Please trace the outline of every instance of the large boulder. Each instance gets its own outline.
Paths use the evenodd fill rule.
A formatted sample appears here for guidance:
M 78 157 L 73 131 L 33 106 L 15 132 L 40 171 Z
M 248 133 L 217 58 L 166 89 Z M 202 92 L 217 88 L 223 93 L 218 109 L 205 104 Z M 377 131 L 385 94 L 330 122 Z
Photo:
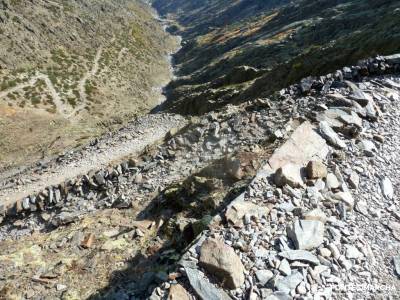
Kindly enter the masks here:
M 305 166 L 310 160 L 324 160 L 329 152 L 329 149 L 324 139 L 316 133 L 316 129 L 310 122 L 305 122 L 297 128 L 286 142 L 274 152 L 268 162 L 272 170 L 275 171 L 287 164 L 290 163 L 297 165 Z
M 238 288 L 244 284 L 245 278 L 244 273 L 245 269 L 240 259 L 232 248 L 224 243 L 223 241 L 209 238 L 204 241 L 201 247 L 200 254 L 200 265 L 206 269 L 208 273 L 216 277 L 225 288 L 234 289 Z

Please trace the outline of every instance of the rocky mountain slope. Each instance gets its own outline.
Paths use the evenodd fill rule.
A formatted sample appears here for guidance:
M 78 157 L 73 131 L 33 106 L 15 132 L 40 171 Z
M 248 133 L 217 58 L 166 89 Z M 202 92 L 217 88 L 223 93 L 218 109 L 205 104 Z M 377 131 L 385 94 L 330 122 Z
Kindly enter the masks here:
M 46 188 L 3 208 L 4 219 L 0 231 L 1 296 L 5 299 L 13 299 L 42 297 L 68 299 L 225 299 L 349 299 L 374 299 L 376 293 L 397 298 L 399 287 L 399 227 L 397 194 L 399 162 L 398 118 L 400 94 L 400 55 L 368 60 L 359 65 L 291 86 L 273 97 L 256 100 L 191 119 L 186 127 L 171 130 L 160 144 L 148 147 L 142 153 L 115 165 L 111 165 Z M 60 158 L 32 170 L 37 179 L 67 158 Z M 19 181 L 15 176 L 9 183 Z M 24 277 L 14 277 L 23 272 Z
M 395 299 L 400 298 L 400 210 L 398 192 L 400 168 L 400 54 L 394 54 L 398 43 L 398 4 L 393 1 L 243 1 L 211 0 L 97 1 L 1 0 L 0 21 L 7 41 L 15 46 L 1 56 L 2 74 L 7 77 L 0 98 L 7 102 L 0 123 L 2 149 L 0 179 L 0 299 L 123 299 L 178 300 Z M 148 114 L 132 117 L 155 106 L 163 83 L 172 75 L 166 57 L 180 39 L 172 39 L 163 29 L 164 24 L 170 31 L 182 35 L 182 48 L 174 57 L 176 78 L 166 89 L 168 100 Z M 52 101 L 31 106 L 18 102 L 32 94 L 32 87 L 48 94 Z M 23 163 L 24 168 L 2 171 L 13 157 L 35 164 Z M 72 92 L 64 85 L 74 81 L 61 75 L 80 69 Z M 127 102 L 118 102 L 125 88 L 135 95 Z M 147 4 L 151 2 L 167 20 L 160 21 Z M 95 99 L 87 88 L 88 82 L 96 83 Z M 38 142 L 44 145 L 40 156 L 47 158 L 36 160 Z M 31 117 L 40 113 L 43 129 Z M 71 93 L 76 96 L 76 102 L 65 100 Z M 18 64 L 31 71 L 16 72 Z M 78 138 L 82 138 L 82 146 L 73 148 Z M 99 98 L 89 108 L 85 104 Z M 20 78 L 10 85 L 9 78 Z M 63 153 L 51 156 L 58 148 Z M 18 14 L 19 23 L 10 16 Z M 67 35 L 71 39 L 57 43 Z M 55 59 L 52 48 L 57 47 Z
M 196 114 L 203 113 L 230 103 L 240 103 L 261 95 L 276 91 L 310 75 L 321 75 L 357 61 L 378 54 L 390 54 L 398 50 L 400 38 L 397 28 L 400 24 L 397 16 L 400 9 L 399 1 L 365 1 L 351 0 L 333 1 L 329 0 L 323 1 L 300 0 L 294 1 L 226 1 L 222 0 L 206 1 L 190 1 L 166 0 L 156 0 L 152 4 L 169 18 L 176 21 L 170 30 L 183 36 L 184 46 L 175 58 L 177 79 L 169 85 L 168 94 L 169 101 L 164 105 L 169 110 L 182 113 Z
M 167 83 L 171 75 L 169 63 L 167 57 L 177 46 L 177 41 L 163 31 L 163 23 L 155 19 L 153 10 L 146 4 L 140 1 L 91 1 L 35 0 L 31 1 L 1 0 L 0 5 L 0 110 L 0 169 L 27 164 L 41 158 L 50 156 L 68 148 L 73 148 L 111 129 L 116 129 L 135 116 L 146 113 L 162 100 L 161 87 Z

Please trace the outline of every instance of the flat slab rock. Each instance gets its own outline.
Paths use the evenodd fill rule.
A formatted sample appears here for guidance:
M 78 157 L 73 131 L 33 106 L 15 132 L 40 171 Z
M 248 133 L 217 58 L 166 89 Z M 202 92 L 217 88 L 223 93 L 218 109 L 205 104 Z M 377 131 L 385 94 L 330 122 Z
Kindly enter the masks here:
M 287 250 L 289 251 L 284 251 L 277 254 L 281 257 L 286 259 L 290 261 L 302 261 L 317 265 L 321 264 L 320 263 L 317 257 L 313 254 L 307 251 L 303 250 Z
M 296 288 L 303 280 L 303 275 L 299 272 L 294 272 L 293 274 L 277 280 L 275 284 L 275 288 L 279 289 L 278 290 L 288 294 L 292 291 L 296 289 Z
M 204 277 L 203 273 L 196 269 L 189 268 L 185 268 L 186 274 L 189 280 L 191 286 L 194 290 L 198 297 L 202 300 L 232 300 L 223 290 L 217 288 L 212 284 Z
M 289 163 L 304 166 L 311 160 L 324 160 L 328 153 L 329 149 L 324 139 L 316 132 L 316 128 L 309 122 L 305 122 L 296 129 L 288 140 L 280 147 L 275 151 L 269 160 L 269 166 L 275 171 L 281 167 Z
M 215 239 L 207 238 L 201 246 L 199 263 L 208 273 L 218 278 L 223 286 L 229 289 L 234 289 L 238 288 L 244 284 L 245 278 L 244 273 L 245 269 L 240 259 L 236 254 L 232 247 L 226 245 L 223 241 Z
M 293 242 L 297 250 L 311 250 L 317 247 L 323 243 L 323 240 L 325 227 L 323 223 L 319 221 L 309 220 L 297 220 L 291 225 L 287 227 L 287 232 L 288 236 Z

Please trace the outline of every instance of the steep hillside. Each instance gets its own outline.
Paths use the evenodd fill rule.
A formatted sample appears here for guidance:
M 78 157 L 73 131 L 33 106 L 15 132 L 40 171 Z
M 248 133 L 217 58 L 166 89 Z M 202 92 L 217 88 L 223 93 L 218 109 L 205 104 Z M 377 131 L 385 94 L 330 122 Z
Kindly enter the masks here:
M 316 78 L 305 96 L 302 90 L 303 84 L 298 83 L 267 99 L 258 99 L 235 106 L 229 105 L 220 110 L 187 120 L 181 116 L 163 113 L 144 116 L 113 135 L 106 135 L 96 143 L 31 169 L 0 183 L 0 299 L 126 300 L 131 299 L 168 300 L 222 300 L 376 299 L 377 290 L 386 299 L 399 299 L 400 249 L 399 193 L 400 179 L 400 54 L 381 57 Z M 125 151 L 118 161 L 106 159 Z M 336 74 L 351 72 L 346 80 Z M 370 75 L 363 76 L 364 66 Z M 80 166 L 83 170 L 79 176 L 76 171 Z M 156 133 L 161 142 L 154 143 Z
M 172 0 L 166 1 L 156 0 L 153 4 L 159 11 L 175 21 L 170 30 L 184 36 L 184 46 L 175 58 L 178 79 L 169 85 L 168 94 L 169 102 L 164 106 L 169 110 L 192 114 L 204 113 L 227 103 L 240 102 L 278 90 L 306 76 L 322 74 L 371 56 L 396 52 L 400 44 L 400 35 L 396 29 L 400 26 L 398 15 L 400 8 L 399 2 L 390 0 L 367 1 L 349 0 L 327 0 L 315 1 L 307 0 L 285 1 L 225 1 L 221 0 L 205 1 L 186 1 Z
M 0 300 L 41 299 L 83 300 L 285 300 L 400 299 L 400 100 L 399 1 L 312 0 L 0 0 Z M 174 77 L 166 89 L 167 101 L 160 105 L 163 86 Z M 148 4 L 154 5 L 165 18 L 160 19 Z M 172 60 L 170 55 L 179 48 Z
M 167 56 L 177 47 L 176 40 L 164 32 L 162 23 L 154 18 L 154 13 L 147 4 L 140 1 L 62 0 L 34 0 L 30 1 L 12 0 L 0 0 L 0 169 L 26 163 L 78 145 L 91 138 L 119 126 L 136 115 L 145 113 L 160 102 L 160 86 L 168 82 L 171 74 Z

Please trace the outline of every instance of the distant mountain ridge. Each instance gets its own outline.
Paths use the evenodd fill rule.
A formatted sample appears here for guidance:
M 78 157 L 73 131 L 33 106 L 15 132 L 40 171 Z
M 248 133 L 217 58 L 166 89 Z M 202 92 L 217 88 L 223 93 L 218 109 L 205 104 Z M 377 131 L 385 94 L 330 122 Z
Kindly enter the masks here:
M 309 0 L 283 1 L 229 1 L 219 0 L 203 1 L 157 0 L 152 3 L 159 11 L 175 21 L 170 30 L 184 36 L 184 47 L 176 56 L 177 80 L 171 83 L 168 90 L 169 100 L 165 106 L 169 110 L 192 114 L 200 114 L 230 103 L 242 102 L 249 98 L 268 94 L 295 82 L 308 75 L 320 75 L 334 70 L 342 66 L 354 64 L 359 60 L 379 54 L 384 55 L 394 53 L 399 50 L 400 40 L 398 14 L 400 10 L 400 2 L 391 0 L 366 1 L 354 0 L 327 0 L 313 1 Z M 240 75 L 243 66 L 248 66 L 258 69 L 257 75 L 244 82 L 234 83 L 225 78 Z M 246 78 L 246 72 L 241 74 Z

